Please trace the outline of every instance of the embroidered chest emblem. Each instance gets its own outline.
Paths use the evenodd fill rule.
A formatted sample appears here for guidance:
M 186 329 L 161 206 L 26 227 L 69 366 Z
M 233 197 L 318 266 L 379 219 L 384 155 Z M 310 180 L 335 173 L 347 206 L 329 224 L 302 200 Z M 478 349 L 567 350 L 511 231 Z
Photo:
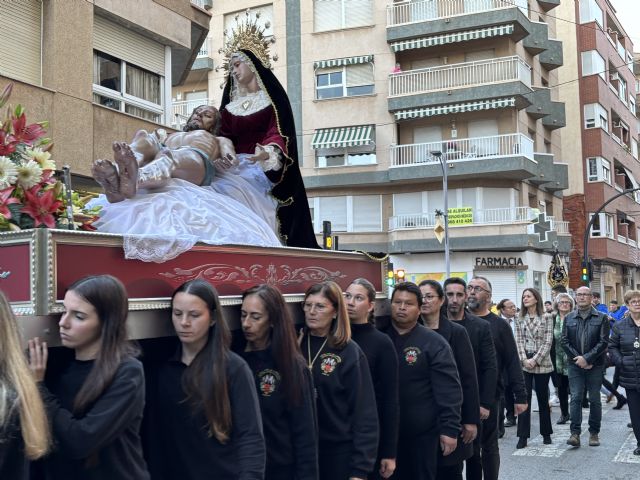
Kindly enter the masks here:
M 271 395 L 276 391 L 280 378 L 279 372 L 269 369 L 265 370 L 261 371 L 257 374 L 259 382 L 259 388 L 261 395 L 267 397 Z
M 340 356 L 330 353 L 321 355 L 321 359 L 320 370 L 323 375 L 328 376 L 332 373 L 341 362 L 342 360 Z
M 406 347 L 403 352 L 404 352 L 404 359 L 407 365 L 412 366 L 417 362 L 419 354 L 421 353 L 421 350 L 417 347 Z
M 247 99 L 241 103 L 242 108 L 245 110 L 247 110 L 252 104 L 253 103 L 252 100 Z

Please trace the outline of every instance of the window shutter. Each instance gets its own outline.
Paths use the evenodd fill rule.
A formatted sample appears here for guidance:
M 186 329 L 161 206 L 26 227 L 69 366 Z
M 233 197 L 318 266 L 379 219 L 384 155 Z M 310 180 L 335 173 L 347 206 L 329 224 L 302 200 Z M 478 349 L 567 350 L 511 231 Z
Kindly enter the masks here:
M 366 85 L 371 85 L 374 83 L 373 74 L 373 65 L 369 62 L 364 64 L 350 65 L 346 67 L 346 83 L 347 87 L 350 87 Z
M 165 50 L 164 45 L 115 23 L 96 15 L 94 19 L 93 44 L 94 49 L 108 54 L 156 74 L 164 76 L 165 72 Z
M 344 27 L 348 28 L 371 25 L 373 24 L 373 0 L 352 0 L 348 1 L 344 0 L 345 9 Z
M 316 0 L 314 3 L 314 26 L 316 32 L 338 29 L 342 27 L 341 21 L 342 15 L 342 0 Z
M 320 197 L 319 201 L 320 219 L 321 221 L 328 220 L 332 222 L 332 231 L 340 231 L 344 232 L 347 231 L 347 207 L 346 203 L 347 197 Z
M 378 195 L 369 195 L 365 196 L 353 196 L 353 232 L 362 232 L 381 231 L 381 197 Z
M 402 215 L 411 215 L 423 213 L 422 204 L 422 192 L 414 192 L 410 193 L 393 194 L 393 202 L 394 214 L 395 216 Z
M 0 45 L 2 45 L 2 52 L 0 56 L 0 74 L 41 86 L 41 27 L 42 3 L 38 0 L 4 1 L 0 7 Z

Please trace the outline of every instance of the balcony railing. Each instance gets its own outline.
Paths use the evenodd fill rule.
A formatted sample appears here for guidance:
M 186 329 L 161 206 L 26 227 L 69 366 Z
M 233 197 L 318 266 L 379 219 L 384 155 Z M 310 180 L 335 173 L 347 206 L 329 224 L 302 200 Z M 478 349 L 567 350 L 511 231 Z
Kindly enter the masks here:
M 534 161 L 534 141 L 522 133 L 515 133 L 502 135 L 461 139 L 455 139 L 436 142 L 399 145 L 390 146 L 390 157 L 391 167 L 400 167 L 420 165 L 440 162 L 431 152 L 441 152 L 444 161 L 456 161 L 504 157 L 523 156 Z
M 418 94 L 441 90 L 448 90 L 518 80 L 531 87 L 531 67 L 518 56 L 510 56 L 477 61 L 412 70 L 403 73 L 391 74 L 389 78 L 389 97 Z
M 207 37 L 203 43 L 199 51 L 198 50 L 197 58 L 209 57 L 209 53 L 210 49 L 209 50 L 209 45 L 211 41 L 211 38 Z
M 499 0 L 427 0 L 426 1 L 410 2 L 408 1 L 396 3 L 387 7 L 387 27 L 435 20 L 443 18 L 449 18 L 455 16 L 509 8 L 516 6 L 527 16 L 527 0 L 515 0 L 511 2 Z
M 171 127 L 178 129 L 182 128 L 195 108 L 201 105 L 214 105 L 213 99 L 197 99 L 193 100 L 179 101 L 172 103 L 172 112 Z

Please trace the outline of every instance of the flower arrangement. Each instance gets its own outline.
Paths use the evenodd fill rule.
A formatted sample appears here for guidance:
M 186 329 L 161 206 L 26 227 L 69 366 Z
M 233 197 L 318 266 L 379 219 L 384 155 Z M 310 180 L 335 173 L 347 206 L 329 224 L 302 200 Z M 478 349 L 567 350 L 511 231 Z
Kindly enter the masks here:
M 50 139 L 45 137 L 47 122 L 27 124 L 25 111 L 19 104 L 13 111 L 9 108 L 5 119 L 0 121 L 0 231 L 7 231 L 41 227 L 54 228 L 68 228 L 70 220 L 67 214 L 67 210 L 72 212 L 74 228 L 84 230 L 96 230 L 91 224 L 98 218 L 99 208 L 86 209 L 87 199 L 74 192 L 71 196 L 71 206 L 69 210 L 65 196 L 64 184 L 54 177 L 56 166 L 52 160 L 49 151 L 53 145 Z M 0 109 L 6 104 L 11 93 L 13 84 L 9 84 L 0 95 Z

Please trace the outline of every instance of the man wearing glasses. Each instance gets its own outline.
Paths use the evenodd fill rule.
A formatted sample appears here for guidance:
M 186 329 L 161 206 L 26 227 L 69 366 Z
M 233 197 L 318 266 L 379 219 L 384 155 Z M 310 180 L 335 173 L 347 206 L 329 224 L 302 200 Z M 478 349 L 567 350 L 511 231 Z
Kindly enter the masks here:
M 604 367 L 604 356 L 607 346 L 609 334 L 609 321 L 607 316 L 592 306 L 592 292 L 588 287 L 582 286 L 576 290 L 576 301 L 577 309 L 567 315 L 564 323 L 561 340 L 561 344 L 568 357 L 568 373 L 571 396 L 570 410 L 571 420 L 570 428 L 572 433 L 566 444 L 576 447 L 580 447 L 580 440 L 582 417 L 582 400 L 585 388 L 588 392 L 589 404 L 589 446 L 600 446 L 599 433 L 601 425 L 602 409 L 600 396 Z
M 484 427 L 484 421 L 488 419 L 492 411 L 497 411 L 495 394 L 496 395 L 498 372 L 496 353 L 489 323 L 485 320 L 481 319 L 465 310 L 469 290 L 474 290 L 479 286 L 468 287 L 463 279 L 458 277 L 451 277 L 444 281 L 444 286 L 447 303 L 447 312 L 449 320 L 456 322 L 466 328 L 473 348 L 476 366 L 480 397 L 480 411 L 481 425 L 479 425 L 478 434 L 474 443 L 474 455 L 466 461 L 466 480 L 482 479 L 484 471 L 484 479 L 497 479 L 499 470 L 499 451 L 493 451 L 488 450 L 482 455 L 481 448 L 481 439 L 485 436 Z M 486 434 L 490 436 L 498 435 L 497 416 L 494 429 L 492 423 L 486 425 L 493 430 Z

